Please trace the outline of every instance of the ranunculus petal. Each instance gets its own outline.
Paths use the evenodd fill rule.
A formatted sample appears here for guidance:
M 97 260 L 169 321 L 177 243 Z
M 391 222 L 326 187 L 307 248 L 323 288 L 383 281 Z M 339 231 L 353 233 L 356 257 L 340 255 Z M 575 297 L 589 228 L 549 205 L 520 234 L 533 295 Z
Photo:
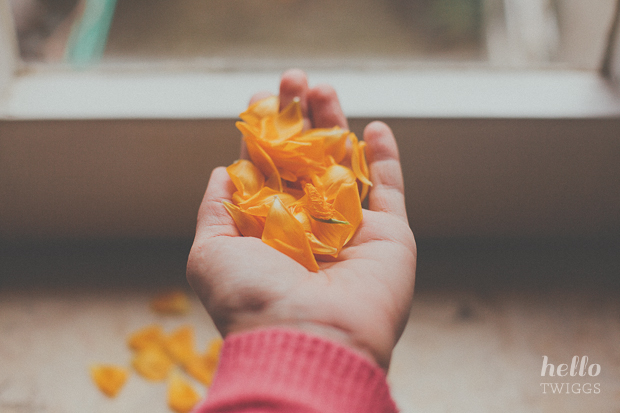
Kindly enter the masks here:
M 275 195 L 279 196 L 284 205 L 287 206 L 297 201 L 293 195 L 276 191 L 268 187 L 264 187 L 256 194 L 252 197 L 239 203 L 238 206 L 243 211 L 256 216 L 266 217 L 272 205 Z
M 341 214 L 349 222 L 352 227 L 352 230 L 345 240 L 345 244 L 349 241 L 357 229 L 362 220 L 363 214 L 358 189 L 356 183 L 350 183 L 341 185 L 335 198 L 333 205 L 335 210 Z
M 372 186 L 372 182 L 368 178 L 368 168 L 365 157 L 365 152 L 364 150 L 366 145 L 365 142 L 360 143 L 355 135 L 352 132 L 349 136 L 350 141 L 352 142 L 351 165 L 352 169 L 356 176 L 362 183 L 367 185 Z
M 323 175 L 319 177 L 325 191 L 326 198 L 330 199 L 334 199 L 341 185 L 345 184 L 356 183 L 356 177 L 352 170 L 344 166 L 337 164 L 335 164 L 328 167 Z
M 249 155 L 252 161 L 264 175 L 268 178 L 267 181 L 273 184 L 277 184 L 279 188 L 272 188 L 282 192 L 282 189 L 280 175 L 276 166 L 271 158 L 257 142 L 255 138 L 246 135 L 245 140 Z
M 176 413 L 189 413 L 201 399 L 201 397 L 194 389 L 188 380 L 187 380 L 176 371 L 172 376 L 168 384 L 167 397 L 169 407 Z
M 227 171 L 236 188 L 244 199 L 246 199 L 257 193 L 264 186 L 265 180 L 264 176 L 254 164 L 248 160 L 241 159 L 236 161 L 226 168 Z
M 114 365 L 96 364 L 91 366 L 90 371 L 93 380 L 99 389 L 106 395 L 111 398 L 115 397 L 124 385 L 129 375 L 128 370 L 124 367 Z
M 259 238 L 261 238 L 264 224 L 259 217 L 250 214 L 242 210 L 237 206 L 224 200 L 224 205 L 235 222 L 237 227 L 243 236 L 249 236 Z
M 242 120 L 253 126 L 258 126 L 264 117 L 277 115 L 279 110 L 279 100 L 278 96 L 271 96 L 269 97 L 258 101 L 249 106 L 244 112 L 239 115 Z
M 300 133 L 303 128 L 303 116 L 301 110 L 300 102 L 299 98 L 295 98 L 292 102 L 279 113 L 275 118 L 275 124 L 278 131 L 280 140 L 286 140 Z
M 262 237 L 262 241 L 293 259 L 311 271 L 315 272 L 319 269 L 313 254 L 303 226 L 283 204 L 276 195 L 266 219 L 265 226 Z

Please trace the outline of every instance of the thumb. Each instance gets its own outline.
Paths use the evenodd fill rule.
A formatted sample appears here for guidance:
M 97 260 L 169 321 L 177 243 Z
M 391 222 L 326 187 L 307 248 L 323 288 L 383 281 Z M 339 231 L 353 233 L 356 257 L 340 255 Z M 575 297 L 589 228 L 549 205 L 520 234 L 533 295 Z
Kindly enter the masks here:
M 224 167 L 217 167 L 211 174 L 207 188 L 198 212 L 196 234 L 196 238 L 209 238 L 219 236 L 238 236 L 239 233 L 234 221 L 226 209 L 222 201 L 230 201 L 236 189 L 233 184 Z
M 404 185 L 397 143 L 391 130 L 384 122 L 375 121 L 366 126 L 364 133 L 364 140 L 367 145 L 367 156 L 371 180 L 373 185 L 369 194 L 369 209 L 375 211 L 382 211 L 397 216 L 407 222 L 404 192 Z

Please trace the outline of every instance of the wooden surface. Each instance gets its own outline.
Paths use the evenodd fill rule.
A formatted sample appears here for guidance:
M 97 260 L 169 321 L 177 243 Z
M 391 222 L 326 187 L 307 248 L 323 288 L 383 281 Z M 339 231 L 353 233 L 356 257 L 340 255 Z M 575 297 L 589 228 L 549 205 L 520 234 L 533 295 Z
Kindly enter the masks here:
M 395 351 L 389 374 L 393 395 L 404 412 L 573 412 L 620 413 L 620 263 L 613 243 L 595 244 L 567 244 L 545 249 L 532 244 L 426 243 L 420 242 L 419 281 L 409 324 Z M 107 243 L 4 247 L 0 259 L 0 413 L 45 412 L 168 412 L 165 400 L 165 384 L 152 384 L 133 374 L 117 399 L 107 399 L 92 385 L 87 366 L 99 362 L 128 364 L 131 355 L 125 344 L 126 335 L 138 328 L 157 321 L 168 331 L 185 324 L 194 325 L 200 347 L 217 334 L 204 310 L 194 296 L 190 313 L 182 317 L 158 316 L 149 309 L 149 301 L 158 291 L 184 286 L 184 262 L 188 245 L 185 241 L 177 243 Z M 556 365 L 570 363 L 572 356 L 589 356 L 589 362 L 601 365 L 601 373 L 595 377 L 540 377 L 543 355 Z M 541 382 L 600 383 L 600 394 L 543 394 Z

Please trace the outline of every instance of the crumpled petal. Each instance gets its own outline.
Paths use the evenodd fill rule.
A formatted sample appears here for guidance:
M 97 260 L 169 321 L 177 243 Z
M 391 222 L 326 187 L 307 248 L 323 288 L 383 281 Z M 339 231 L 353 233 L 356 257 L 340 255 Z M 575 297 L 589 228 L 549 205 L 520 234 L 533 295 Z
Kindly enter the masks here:
M 143 377 L 152 381 L 159 381 L 164 380 L 172 369 L 174 365 L 173 361 L 162 347 L 158 345 L 150 345 L 136 352 L 132 360 L 132 367 Z
M 262 119 L 269 116 L 274 116 L 278 114 L 280 102 L 278 96 L 271 96 L 269 97 L 258 101 L 249 106 L 246 110 L 239 115 L 242 120 L 250 125 L 255 126 L 260 125 Z
M 129 375 L 129 371 L 124 367 L 113 365 L 95 364 L 90 367 L 91 377 L 99 389 L 107 396 L 112 398 L 117 395 L 124 385 Z
M 266 218 L 265 226 L 262 237 L 262 241 L 293 259 L 308 269 L 315 272 L 319 269 L 304 230 L 303 226 L 283 204 L 280 200 L 276 195 Z
M 341 185 L 355 183 L 356 181 L 356 176 L 352 170 L 342 165 L 335 164 L 328 167 L 323 175 L 319 177 L 324 189 L 326 198 L 330 199 L 334 199 Z
M 224 201 L 223 204 L 235 222 L 237 227 L 243 236 L 247 236 L 261 238 L 264 225 L 264 221 L 259 217 L 246 212 L 230 202 Z
M 176 363 L 183 364 L 187 363 L 195 355 L 194 344 L 194 329 L 190 326 L 182 326 L 177 329 L 167 337 L 165 339 L 164 346 L 168 354 Z
M 158 294 L 151 302 L 151 308 L 156 312 L 160 314 L 171 315 L 182 315 L 187 313 L 190 308 L 190 302 L 189 298 L 185 292 L 178 290 Z
M 351 226 L 351 231 L 348 235 L 345 241 L 345 244 L 351 239 L 362 220 L 363 214 L 358 189 L 356 183 L 350 183 L 341 185 L 335 198 L 333 206 L 335 210 L 341 214 Z
M 168 384 L 167 398 L 170 409 L 177 413 L 189 413 L 201 399 L 201 396 L 197 393 L 189 382 L 179 373 L 175 373 L 171 377 Z
M 237 190 L 242 198 L 246 199 L 252 196 L 262 189 L 265 183 L 265 177 L 251 161 L 241 159 L 243 160 L 238 160 L 226 168 L 227 171 Z
M 157 346 L 162 345 L 165 336 L 161 325 L 154 324 L 142 328 L 136 331 L 129 336 L 127 342 L 129 347 L 134 350 L 140 350 L 152 345 L 156 345 Z
M 365 152 L 366 142 L 359 142 L 355 134 L 350 133 L 349 138 L 352 143 L 351 162 L 351 166 L 355 176 L 359 179 L 362 184 L 362 195 L 361 199 L 364 199 L 368 191 L 368 187 L 372 186 L 372 183 L 369 179 L 369 170 L 365 156 Z

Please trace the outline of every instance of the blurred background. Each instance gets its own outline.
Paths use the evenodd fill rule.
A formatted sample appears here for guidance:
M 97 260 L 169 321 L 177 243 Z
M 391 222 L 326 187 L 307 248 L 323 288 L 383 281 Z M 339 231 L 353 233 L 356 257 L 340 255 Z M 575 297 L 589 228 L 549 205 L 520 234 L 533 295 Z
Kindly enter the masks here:
M 264 88 L 277 93 L 279 73 L 292 66 L 308 70 L 311 86 L 323 80 L 336 85 L 352 130 L 360 137 L 367 122 L 379 118 L 393 127 L 401 151 L 409 220 L 418 244 L 417 290 L 409 327 L 396 350 L 390 377 L 396 399 L 405 412 L 619 412 L 620 403 L 620 100 L 613 74 L 619 71 L 617 0 L 561 0 L 192 0 L 164 1 L 0 0 L 0 366 L 0 408 L 0 412 L 53 411 L 167 411 L 158 393 L 125 393 L 117 404 L 99 397 L 83 373 L 89 360 L 109 354 L 122 360 L 123 353 L 107 352 L 132 328 L 151 319 L 139 309 L 153 292 L 174 288 L 186 289 L 185 262 L 193 237 L 196 215 L 211 169 L 237 159 L 240 136 L 233 123 L 253 93 Z M 601 366 L 602 394 L 544 395 L 541 390 L 540 363 L 544 354 L 556 365 L 585 354 Z M 204 323 L 203 336 L 214 330 L 194 296 L 193 319 Z M 44 338 L 52 347 L 42 351 Z

